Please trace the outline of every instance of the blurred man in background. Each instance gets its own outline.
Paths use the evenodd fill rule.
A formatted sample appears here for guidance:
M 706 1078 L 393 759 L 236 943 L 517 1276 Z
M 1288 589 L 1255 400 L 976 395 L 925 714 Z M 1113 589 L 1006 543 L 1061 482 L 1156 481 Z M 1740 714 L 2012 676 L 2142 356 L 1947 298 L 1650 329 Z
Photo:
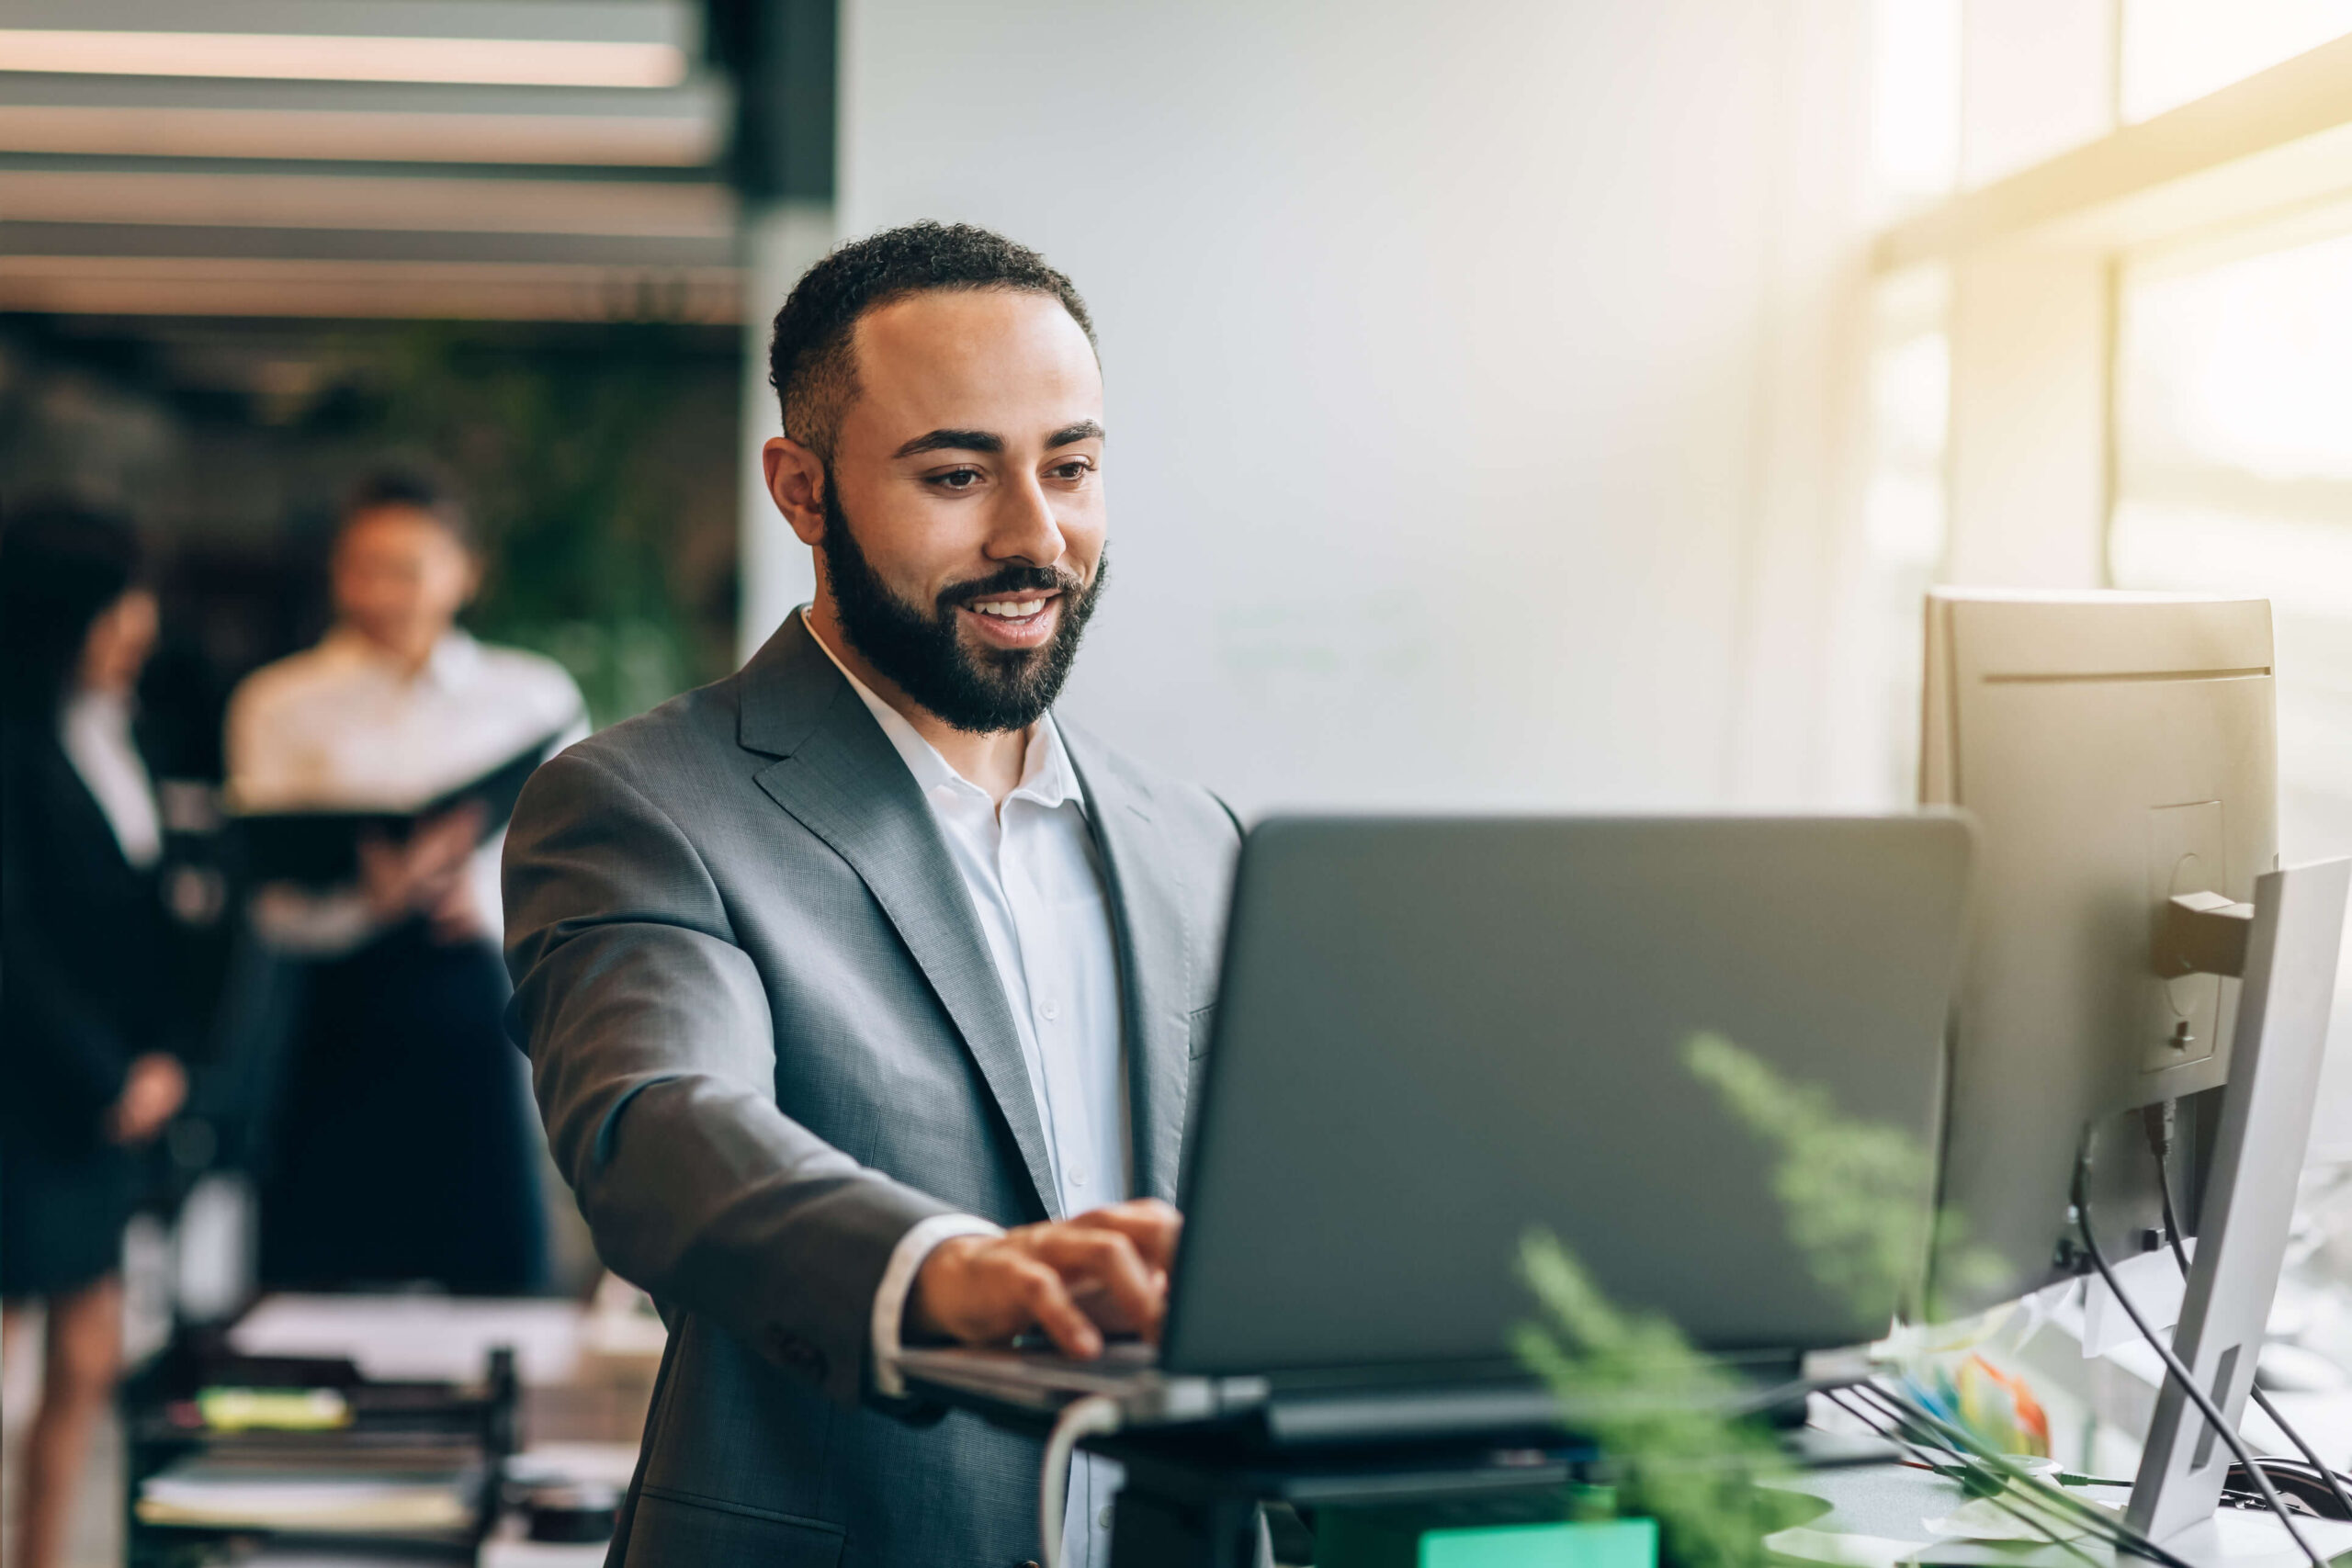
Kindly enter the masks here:
M 265 1284 L 321 1286 L 426 1280 L 465 1291 L 519 1293 L 542 1283 L 546 1255 L 536 1158 L 519 1064 L 500 1026 L 508 987 L 498 956 L 497 847 L 478 810 L 466 806 L 425 820 L 403 840 L 363 840 L 356 883 L 324 892 L 280 883 L 259 890 L 253 917 L 263 937 L 308 970 L 261 1190 L 260 1277 Z M 424 470 L 390 468 L 364 479 L 346 503 L 331 565 L 336 625 L 317 647 L 256 671 L 232 696 L 227 722 L 228 794 L 241 812 L 417 807 L 528 749 L 585 732 L 582 697 L 563 668 L 536 654 L 480 644 L 455 625 L 480 581 L 481 568 L 463 508 L 448 488 Z
M 78 1480 L 122 1367 L 121 1240 L 139 1190 L 135 1150 L 154 1139 L 184 1102 L 188 1081 L 175 1049 L 186 1034 L 171 980 L 170 926 L 157 877 L 164 831 L 152 784 L 133 734 L 135 685 L 157 636 L 157 612 L 131 528 L 111 516 L 58 506 L 27 510 L 0 531 L 0 1327 L 11 1359 L 22 1351 L 28 1307 L 46 1306 L 43 1393 L 24 1447 L 24 1490 L 14 1561 L 23 1568 L 47 1568 L 60 1560 Z

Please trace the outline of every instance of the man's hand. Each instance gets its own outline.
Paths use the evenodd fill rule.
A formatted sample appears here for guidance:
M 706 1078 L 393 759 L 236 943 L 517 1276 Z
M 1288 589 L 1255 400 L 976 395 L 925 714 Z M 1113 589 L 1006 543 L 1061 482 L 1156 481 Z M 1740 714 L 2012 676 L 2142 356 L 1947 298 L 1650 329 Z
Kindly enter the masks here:
M 484 819 L 480 804 L 469 801 L 417 826 L 404 843 L 395 844 L 375 835 L 362 840 L 358 846 L 362 889 L 372 915 L 381 923 L 438 909 L 462 882 L 469 862 L 478 843 Z
M 489 935 L 490 926 L 481 910 L 476 889 L 470 879 L 462 875 L 452 883 L 429 912 L 429 926 L 433 942 L 446 945 L 483 939 Z
M 1165 1311 L 1168 1274 L 1182 1219 L 1173 1206 L 1148 1198 L 1091 1211 L 1067 1221 L 1023 1225 L 997 1237 L 962 1236 L 944 1241 L 933 1250 L 916 1275 L 905 1314 L 910 1338 L 952 1339 L 965 1343 L 1001 1343 L 1033 1327 L 1041 1328 L 1066 1355 L 1090 1359 L 1101 1352 L 1104 1332 L 1133 1333 L 1156 1342 Z
M 141 1055 L 131 1062 L 119 1095 L 105 1114 L 107 1137 L 118 1145 L 133 1145 L 146 1143 L 157 1134 L 184 1104 L 188 1088 L 186 1073 L 175 1056 L 159 1052 Z

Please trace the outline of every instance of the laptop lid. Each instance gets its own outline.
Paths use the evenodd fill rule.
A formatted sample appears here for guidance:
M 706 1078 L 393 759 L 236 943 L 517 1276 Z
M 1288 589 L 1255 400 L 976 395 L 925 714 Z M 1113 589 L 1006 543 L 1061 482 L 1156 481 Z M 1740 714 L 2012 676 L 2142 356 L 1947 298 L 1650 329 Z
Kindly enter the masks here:
M 1661 1312 L 1711 1351 L 1787 1353 L 1864 1342 L 1883 1333 L 1896 1302 L 1858 1307 L 1816 1285 L 1771 1190 L 1771 1154 L 1685 1066 L 1684 1044 L 1697 1032 L 1719 1032 L 1800 1083 L 1825 1086 L 1844 1115 L 1902 1127 L 1932 1151 L 1948 998 L 1962 938 L 1970 829 L 1956 817 L 1776 818 L 1273 818 L 1248 835 L 1238 872 L 1211 1055 L 1198 1104 L 1162 1364 L 1170 1372 L 1247 1374 L 1496 1361 L 1533 1305 L 1515 1262 L 1530 1226 L 1549 1226 L 1620 1306 Z

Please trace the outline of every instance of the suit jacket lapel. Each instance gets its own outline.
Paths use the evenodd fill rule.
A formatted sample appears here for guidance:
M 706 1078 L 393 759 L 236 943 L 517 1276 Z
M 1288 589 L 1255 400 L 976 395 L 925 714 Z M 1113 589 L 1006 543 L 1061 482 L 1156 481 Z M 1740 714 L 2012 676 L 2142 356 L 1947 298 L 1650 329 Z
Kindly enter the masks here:
M 1089 818 L 1102 857 L 1121 966 L 1128 1048 L 1136 1194 L 1174 1201 L 1190 1068 L 1188 998 L 1195 993 L 1191 972 L 1194 947 L 1180 888 L 1184 868 L 1168 848 L 1148 792 L 1066 723 L 1061 732 L 1086 794 Z
M 1046 1140 L 1010 1008 L 978 919 L 934 819 L 899 756 L 795 614 L 745 669 L 740 733 L 746 748 L 779 758 L 755 776 L 763 790 L 855 869 L 916 961 L 965 1041 L 1013 1137 L 1046 1213 L 1061 1218 Z

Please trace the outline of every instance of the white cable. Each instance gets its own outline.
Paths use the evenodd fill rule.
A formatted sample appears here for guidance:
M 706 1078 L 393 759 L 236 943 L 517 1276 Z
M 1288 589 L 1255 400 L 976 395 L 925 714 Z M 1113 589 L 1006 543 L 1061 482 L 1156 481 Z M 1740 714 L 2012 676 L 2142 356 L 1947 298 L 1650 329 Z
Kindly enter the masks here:
M 1115 1433 L 1124 1423 L 1120 1405 L 1105 1395 L 1088 1395 L 1070 1403 L 1058 1416 L 1046 1442 L 1040 1481 L 1040 1528 L 1043 1549 L 1042 1568 L 1063 1568 L 1063 1531 L 1069 1472 L 1079 1441 L 1086 1436 Z

